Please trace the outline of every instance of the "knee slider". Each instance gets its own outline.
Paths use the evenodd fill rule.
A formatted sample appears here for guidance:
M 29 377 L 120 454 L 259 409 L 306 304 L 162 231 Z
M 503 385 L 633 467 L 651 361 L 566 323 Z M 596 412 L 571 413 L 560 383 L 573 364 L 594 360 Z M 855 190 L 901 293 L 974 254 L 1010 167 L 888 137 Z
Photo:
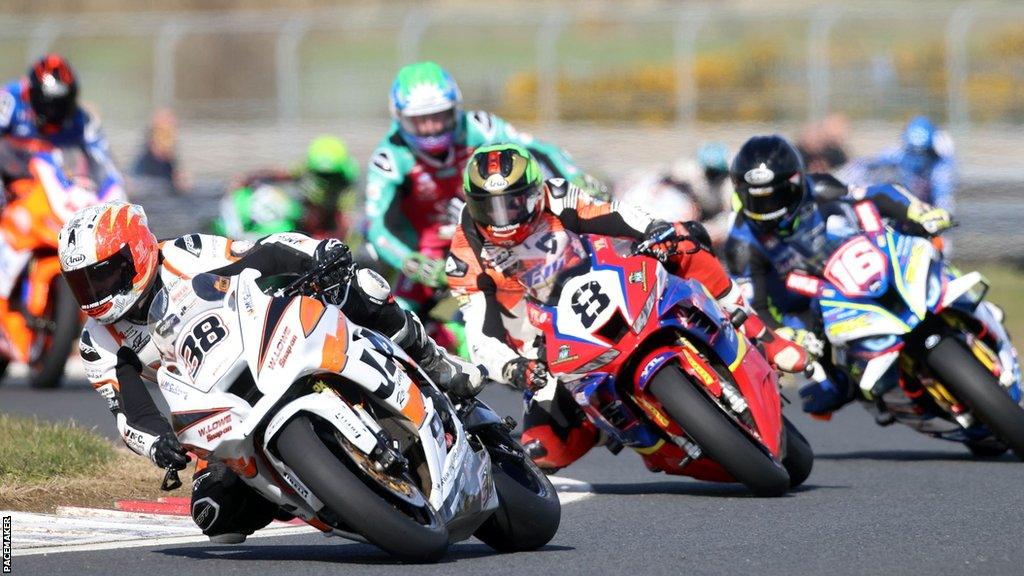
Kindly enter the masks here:
M 374 271 L 366 268 L 360 268 L 355 275 L 355 280 L 357 285 L 361 292 L 367 296 L 374 304 L 380 305 L 387 301 L 391 293 L 390 285 L 381 275 Z

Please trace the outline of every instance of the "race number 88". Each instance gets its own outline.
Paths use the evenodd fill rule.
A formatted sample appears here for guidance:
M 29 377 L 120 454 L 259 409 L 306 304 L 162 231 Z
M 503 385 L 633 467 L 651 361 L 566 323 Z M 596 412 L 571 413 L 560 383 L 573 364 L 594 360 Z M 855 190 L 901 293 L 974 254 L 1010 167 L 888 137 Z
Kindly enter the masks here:
M 226 336 L 227 332 L 218 316 L 213 315 L 196 324 L 189 335 L 184 340 L 181 347 L 180 354 L 188 367 L 190 375 L 194 376 L 207 353 Z

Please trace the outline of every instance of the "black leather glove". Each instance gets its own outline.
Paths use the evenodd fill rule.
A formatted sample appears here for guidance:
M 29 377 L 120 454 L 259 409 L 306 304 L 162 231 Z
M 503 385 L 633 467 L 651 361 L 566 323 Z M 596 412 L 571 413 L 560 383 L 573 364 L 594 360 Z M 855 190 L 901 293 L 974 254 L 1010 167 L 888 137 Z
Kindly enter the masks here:
M 517 388 L 534 392 L 547 384 L 549 380 L 549 374 L 546 364 L 542 361 L 520 357 L 510 361 L 503 366 L 503 375 L 505 380 Z
M 328 239 L 321 242 L 314 251 L 314 259 L 317 266 L 326 262 L 334 263 L 319 277 L 318 282 L 323 292 L 329 296 L 328 300 L 334 302 L 342 300 L 353 272 L 353 258 L 349 247 L 343 242 L 337 239 Z
M 165 432 L 155 441 L 150 450 L 150 457 L 157 466 L 161 468 L 172 468 L 176 470 L 181 470 L 185 468 L 191 459 L 175 434 L 171 432 Z
M 673 255 L 685 249 L 681 244 L 696 244 L 690 240 L 685 226 L 681 222 L 671 223 L 655 219 L 647 228 L 641 241 L 636 250 L 637 253 L 650 255 L 663 262 Z

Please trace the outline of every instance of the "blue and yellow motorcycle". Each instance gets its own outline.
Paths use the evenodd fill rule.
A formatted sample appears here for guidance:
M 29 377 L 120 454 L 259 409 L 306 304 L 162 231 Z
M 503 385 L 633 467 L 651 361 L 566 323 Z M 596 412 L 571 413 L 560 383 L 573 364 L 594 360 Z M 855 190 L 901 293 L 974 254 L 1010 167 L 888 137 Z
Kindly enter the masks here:
M 975 455 L 994 457 L 1009 449 L 1024 460 L 1024 410 L 1021 405 L 1021 372 L 1017 354 L 1003 325 L 1001 309 L 983 299 L 989 285 L 979 272 L 957 273 L 928 239 L 900 234 L 886 226 L 873 205 L 865 201 L 852 207 L 858 226 L 849 223 L 826 226 L 825 263 L 814 270 L 794 270 L 786 277 L 786 289 L 812 298 L 831 349 L 831 360 L 858 385 L 864 398 L 882 414 L 923 433 L 967 445 Z

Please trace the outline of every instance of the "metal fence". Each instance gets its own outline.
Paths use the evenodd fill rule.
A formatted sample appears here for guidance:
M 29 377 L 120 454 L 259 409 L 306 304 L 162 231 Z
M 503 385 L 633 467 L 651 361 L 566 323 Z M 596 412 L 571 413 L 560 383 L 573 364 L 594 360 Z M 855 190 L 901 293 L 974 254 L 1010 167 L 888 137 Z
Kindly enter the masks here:
M 579 120 L 642 120 L 675 122 L 689 128 L 699 120 L 771 120 L 819 118 L 830 111 L 845 111 L 857 117 L 898 119 L 919 111 L 947 120 L 961 131 L 980 121 L 1024 123 L 1024 7 L 1019 3 L 956 3 L 915 1 L 877 3 L 861 2 L 798 8 L 764 8 L 759 5 L 578 3 L 493 5 L 474 3 L 417 4 L 407 8 L 380 3 L 326 10 L 205 13 L 94 14 L 36 17 L 0 16 L 0 74 L 19 74 L 27 61 L 50 49 L 68 53 L 89 81 L 84 95 L 119 120 L 138 120 L 156 106 L 171 106 L 186 118 L 292 120 L 386 115 L 382 99 L 398 65 L 422 58 L 436 58 L 456 74 L 468 99 L 515 118 L 524 117 L 546 123 Z

